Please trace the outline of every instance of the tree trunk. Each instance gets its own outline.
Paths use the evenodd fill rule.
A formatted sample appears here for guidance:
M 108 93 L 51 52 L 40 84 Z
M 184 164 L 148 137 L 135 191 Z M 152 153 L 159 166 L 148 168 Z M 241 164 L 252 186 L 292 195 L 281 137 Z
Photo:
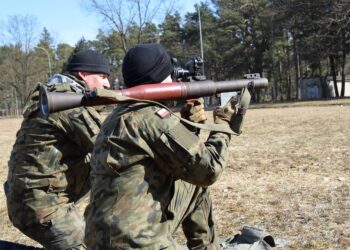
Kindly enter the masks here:
M 339 97 L 339 93 L 337 83 L 336 71 L 335 66 L 335 59 L 333 55 L 330 55 L 329 57 L 330 63 L 331 73 L 333 80 L 335 95 L 337 97 Z
M 262 76 L 263 71 L 263 59 L 262 61 L 263 55 L 263 51 L 266 49 L 262 48 L 258 48 L 260 47 L 256 48 L 255 53 L 254 71 L 253 73 L 259 73 L 262 78 L 263 74 Z M 255 92 L 254 102 L 259 103 L 261 98 L 260 97 L 260 93 L 261 95 L 260 89 L 256 89 Z M 264 44 L 260 44 L 260 46 L 265 46 Z
M 293 56 L 295 72 L 295 77 L 296 95 L 296 99 L 299 99 L 299 82 L 300 78 L 299 63 L 298 55 L 297 46 L 294 34 L 294 32 L 292 32 L 293 42 Z
M 286 48 L 287 59 L 287 63 L 286 68 L 287 68 L 286 72 L 287 86 L 287 100 L 291 100 L 291 94 L 292 90 L 291 83 L 290 66 L 290 50 L 289 43 Z
M 273 16 L 272 18 L 271 27 L 272 25 L 271 31 L 272 35 L 271 33 L 272 40 L 271 43 L 272 61 L 272 96 L 273 101 L 275 101 L 277 98 L 277 86 L 275 70 L 275 43 L 274 32 L 274 28 L 273 23 L 274 25 Z
M 343 97 L 345 96 L 345 79 L 346 81 L 345 70 L 346 54 L 344 50 L 342 57 L 341 64 L 341 79 L 342 77 L 341 82 L 342 80 L 341 88 L 341 92 L 340 96 Z
M 283 70 L 282 59 L 279 63 L 279 87 L 280 97 L 280 101 L 282 101 L 282 103 L 284 99 L 283 96 Z
M 346 38 L 345 31 L 343 31 L 342 34 L 342 48 L 341 65 L 341 75 L 342 79 L 341 90 L 341 97 L 344 97 L 345 95 L 345 74 L 346 56 Z
M 122 48 L 125 53 L 127 53 L 128 49 L 127 40 L 126 35 L 124 33 L 120 32 L 119 35 L 120 35 L 120 39 L 122 44 Z

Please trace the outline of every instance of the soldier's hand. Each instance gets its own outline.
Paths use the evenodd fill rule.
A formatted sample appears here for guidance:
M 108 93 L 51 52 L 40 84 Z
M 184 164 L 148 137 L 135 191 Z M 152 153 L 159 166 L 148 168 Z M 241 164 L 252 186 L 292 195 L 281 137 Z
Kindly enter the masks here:
M 190 121 L 197 123 L 204 123 L 207 119 L 204 108 L 204 99 L 202 98 L 198 98 L 200 99 L 193 99 L 186 101 L 186 104 L 184 105 L 180 111 L 181 117 Z
M 223 107 L 216 108 L 213 113 L 214 122 L 218 124 L 228 123 L 231 129 L 236 133 L 241 134 L 241 129 L 243 124 L 244 116 L 249 106 L 251 98 L 249 91 L 245 88 L 243 88 L 240 94 L 231 98 Z

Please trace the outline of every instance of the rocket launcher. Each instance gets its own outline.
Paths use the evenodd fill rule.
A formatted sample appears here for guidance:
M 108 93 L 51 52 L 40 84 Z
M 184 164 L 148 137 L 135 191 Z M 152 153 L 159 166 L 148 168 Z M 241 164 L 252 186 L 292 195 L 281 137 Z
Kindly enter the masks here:
M 192 99 L 227 92 L 238 91 L 245 87 L 260 88 L 267 87 L 269 81 L 265 78 L 255 78 L 251 79 L 245 79 L 221 81 L 216 81 L 216 82 L 209 80 L 190 82 L 182 82 L 160 83 L 149 84 L 141 85 L 130 88 L 118 90 L 112 90 L 98 89 L 82 94 L 58 92 L 48 92 L 45 87 L 41 87 L 39 100 L 40 104 L 40 113 L 47 118 L 51 112 L 52 113 L 82 106 L 92 106 L 112 104 L 138 100 L 164 101 Z

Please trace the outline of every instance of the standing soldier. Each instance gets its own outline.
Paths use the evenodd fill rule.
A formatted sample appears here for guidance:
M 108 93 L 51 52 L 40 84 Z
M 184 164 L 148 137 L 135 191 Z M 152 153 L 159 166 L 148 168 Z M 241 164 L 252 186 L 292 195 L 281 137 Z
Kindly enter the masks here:
M 90 190 L 90 159 L 94 141 L 101 125 L 101 118 L 98 110 L 91 107 L 80 107 L 52 114 L 47 120 L 40 117 L 38 98 L 40 84 L 30 94 L 24 110 L 24 118 L 10 157 L 7 181 L 4 185 L 7 200 L 8 214 L 13 225 L 26 235 L 43 245 L 47 249 L 84 249 L 83 240 L 84 236 L 85 222 L 76 210 L 75 203 Z M 108 61 L 95 51 L 89 50 L 81 50 L 72 56 L 67 67 L 68 75 L 55 74 L 45 85 L 50 92 L 69 92 L 80 93 L 97 88 L 110 88 L 108 77 L 110 73 Z
M 195 131 L 187 128 L 179 118 L 170 113 L 167 109 L 160 105 L 140 101 L 119 105 L 106 119 L 96 140 L 92 157 L 92 175 L 93 179 L 90 202 L 85 213 L 87 225 L 86 229 L 85 242 L 89 249 L 184 249 L 171 237 L 180 225 L 187 239 L 187 246 L 191 249 L 219 249 L 212 212 L 212 205 L 207 187 L 215 182 L 223 170 L 228 156 L 228 147 L 232 135 L 221 132 L 211 132 L 206 141 L 201 142 Z M 131 87 L 143 84 L 170 82 L 173 69 L 170 57 L 160 44 L 143 44 L 130 49 L 124 58 L 123 67 L 123 75 L 126 86 Z M 215 123 L 231 124 L 235 114 L 230 104 L 214 113 Z M 187 118 L 196 118 L 196 122 L 203 120 L 203 105 L 189 107 L 183 114 L 190 114 Z

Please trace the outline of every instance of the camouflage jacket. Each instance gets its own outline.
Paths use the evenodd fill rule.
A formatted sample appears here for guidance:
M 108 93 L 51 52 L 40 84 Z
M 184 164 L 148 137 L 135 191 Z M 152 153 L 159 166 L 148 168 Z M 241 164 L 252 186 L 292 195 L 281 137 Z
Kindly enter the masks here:
M 230 135 L 218 132 L 211 132 L 205 143 L 201 142 L 199 137 L 189 130 L 181 123 L 179 118 L 171 114 L 163 108 L 145 103 L 138 103 L 130 105 L 120 105 L 114 111 L 104 122 L 101 132 L 97 138 L 94 150 L 92 163 L 93 167 L 92 174 L 99 175 L 108 175 L 112 174 L 117 175 L 123 169 L 137 165 L 145 166 L 154 165 L 158 168 L 161 174 L 167 176 L 172 176 L 173 179 L 181 179 L 197 186 L 208 186 L 214 183 L 224 168 L 228 153 L 228 146 L 230 139 Z M 164 112 L 168 113 L 164 117 Z
M 9 200 L 14 202 L 18 199 L 18 203 L 28 203 L 29 211 L 35 210 L 32 216 L 28 211 L 28 217 L 39 217 L 53 213 L 59 204 L 75 201 L 81 196 L 88 181 L 90 169 L 89 164 L 95 138 L 100 129 L 101 123 L 101 116 L 94 108 L 80 107 L 51 114 L 47 120 L 40 117 L 38 101 L 39 85 L 33 89 L 28 98 L 24 112 L 24 119 L 16 136 L 16 140 L 10 157 L 6 193 Z M 87 90 L 85 83 L 71 76 L 56 75 L 45 84 L 49 91 L 82 93 Z M 27 223 L 36 219 L 30 218 Z M 56 194 L 56 196 L 51 196 L 47 194 Z M 38 205 L 40 209 L 34 208 Z
M 97 138 L 92 156 L 92 170 L 93 182 L 90 203 L 85 215 L 87 222 L 87 245 L 93 248 L 96 244 L 105 247 L 110 243 L 112 248 L 124 244 L 126 249 L 133 248 L 158 249 L 172 244 L 169 236 L 173 233 L 168 223 L 174 219 L 174 213 L 169 210 L 168 206 L 174 195 L 174 186 L 177 179 L 199 186 L 208 186 L 214 183 L 222 172 L 228 156 L 228 147 L 231 135 L 212 131 L 206 141 L 202 142 L 199 137 L 189 130 L 181 123 L 179 118 L 171 114 L 165 109 L 158 106 L 144 103 L 135 103 L 130 105 L 120 105 L 106 119 Z M 92 235 L 104 236 L 103 241 L 93 242 Z M 192 192 L 184 192 L 188 197 L 191 201 Z M 181 215 L 186 213 L 187 207 L 182 207 Z M 179 202 L 178 206 L 182 206 Z

